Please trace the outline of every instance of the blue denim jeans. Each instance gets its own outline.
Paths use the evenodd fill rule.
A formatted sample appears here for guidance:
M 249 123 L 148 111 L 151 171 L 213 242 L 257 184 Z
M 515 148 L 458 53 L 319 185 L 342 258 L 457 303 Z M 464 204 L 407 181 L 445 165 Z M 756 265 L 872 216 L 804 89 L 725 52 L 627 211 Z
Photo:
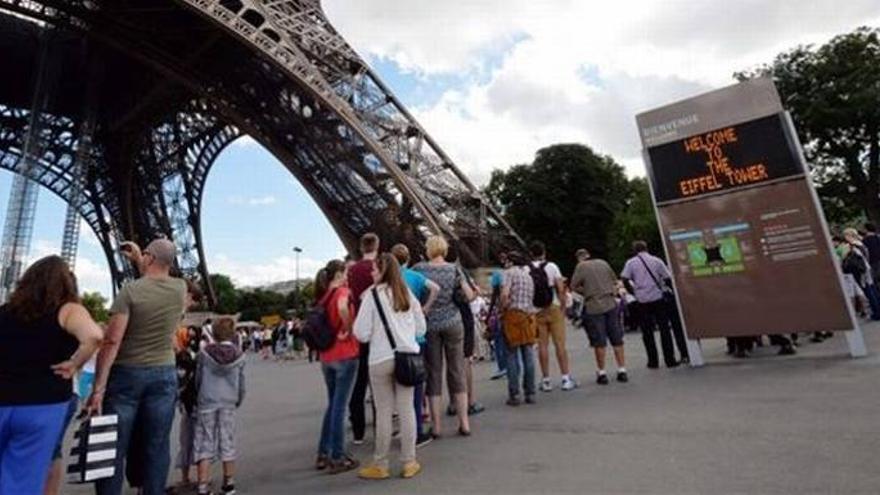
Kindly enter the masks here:
M 45 482 L 53 451 L 62 430 L 62 425 L 69 402 L 61 402 L 52 404 L 0 406 L 0 495 L 38 494 L 43 492 Z
M 143 495 L 163 495 L 170 465 L 170 436 L 177 397 L 177 377 L 174 365 L 162 366 L 132 366 L 116 365 L 111 369 L 103 405 L 103 414 L 118 414 L 118 434 L 115 476 L 96 482 L 96 495 L 118 495 L 122 493 L 125 461 L 133 431 L 137 429 L 142 432 L 143 444 Z
M 494 324 L 493 333 L 493 344 L 496 363 L 499 372 L 504 372 L 507 368 L 507 347 L 500 319 L 499 317 Z
M 871 313 L 871 320 L 880 320 L 880 291 L 875 284 L 874 284 L 864 286 L 863 291 L 868 301 Z
M 509 396 L 512 398 L 518 397 L 520 392 L 520 378 L 522 375 L 522 387 L 526 396 L 534 396 L 536 387 L 535 380 L 535 364 L 534 349 L 532 345 L 523 345 L 515 347 L 507 347 L 507 375 Z
M 341 460 L 345 454 L 345 412 L 352 392 L 358 369 L 358 358 L 322 363 L 321 367 L 327 389 L 328 399 L 328 405 L 324 415 L 320 439 L 317 453 L 325 455 L 336 461 Z

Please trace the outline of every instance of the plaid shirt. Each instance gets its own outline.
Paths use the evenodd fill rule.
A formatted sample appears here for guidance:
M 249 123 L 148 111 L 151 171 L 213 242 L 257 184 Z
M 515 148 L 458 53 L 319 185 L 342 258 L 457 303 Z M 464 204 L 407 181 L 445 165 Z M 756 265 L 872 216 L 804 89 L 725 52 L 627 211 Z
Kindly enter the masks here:
M 523 311 L 529 313 L 536 313 L 538 309 L 533 306 L 534 285 L 527 267 L 514 266 L 505 270 L 503 284 L 504 288 L 508 290 L 509 295 L 507 309 L 514 309 Z

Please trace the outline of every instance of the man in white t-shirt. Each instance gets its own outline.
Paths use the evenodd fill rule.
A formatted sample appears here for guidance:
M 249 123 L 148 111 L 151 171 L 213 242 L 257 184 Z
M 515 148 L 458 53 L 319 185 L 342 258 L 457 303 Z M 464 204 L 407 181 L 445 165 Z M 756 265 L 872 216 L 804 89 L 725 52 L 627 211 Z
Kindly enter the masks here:
M 558 266 L 554 263 L 546 260 L 546 250 L 543 242 L 537 241 L 530 244 L 530 253 L 533 259 L 532 264 L 533 269 L 543 269 L 546 275 L 548 285 L 552 293 L 552 299 L 547 306 L 540 307 L 537 316 L 538 350 L 539 362 L 542 374 L 540 389 L 544 392 L 550 392 L 553 388 L 549 371 L 549 343 L 552 336 L 557 361 L 561 375 L 561 390 L 566 391 L 571 390 L 576 386 L 569 374 L 569 358 L 566 347 L 566 324 L 561 302 L 565 300 L 566 291 L 564 281 Z

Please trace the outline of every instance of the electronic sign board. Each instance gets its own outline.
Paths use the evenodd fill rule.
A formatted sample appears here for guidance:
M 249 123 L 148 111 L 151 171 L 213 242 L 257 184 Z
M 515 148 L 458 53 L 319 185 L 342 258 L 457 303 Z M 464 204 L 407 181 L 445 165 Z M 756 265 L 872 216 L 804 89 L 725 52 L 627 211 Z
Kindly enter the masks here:
M 777 114 L 752 121 L 717 129 L 648 149 L 652 169 L 661 171 L 651 176 L 655 195 L 658 203 L 687 198 L 694 198 L 715 192 L 728 191 L 782 178 L 803 174 L 803 170 L 791 149 L 791 144 L 785 134 L 782 115 Z
M 654 200 L 686 330 L 690 338 L 779 334 L 795 332 L 852 330 L 857 327 L 844 294 L 836 257 L 832 254 L 823 217 L 805 167 L 794 130 L 771 81 L 760 78 L 644 113 L 637 117 Z

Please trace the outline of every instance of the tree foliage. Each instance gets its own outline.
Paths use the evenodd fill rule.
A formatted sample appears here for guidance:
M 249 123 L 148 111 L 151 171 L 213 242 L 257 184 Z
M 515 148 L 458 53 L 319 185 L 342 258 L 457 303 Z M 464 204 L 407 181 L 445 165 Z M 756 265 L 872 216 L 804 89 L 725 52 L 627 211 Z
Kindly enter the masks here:
M 240 319 L 246 321 L 259 321 L 261 317 L 271 315 L 281 315 L 283 316 L 287 307 L 285 295 L 277 292 L 260 289 L 239 291 L 238 304 L 238 309 L 241 314 Z
M 313 282 L 307 282 L 301 284 L 297 291 L 296 288 L 287 294 L 286 299 L 286 303 L 287 307 L 293 309 L 296 316 L 301 318 L 304 317 L 307 309 L 312 303 L 314 299 L 314 292 L 315 288 Z
M 244 321 L 258 321 L 264 316 L 276 315 L 287 316 L 289 310 L 293 309 L 297 315 L 302 315 L 313 297 L 314 290 L 311 283 L 307 283 L 300 287 L 299 294 L 294 290 L 287 294 L 261 289 L 246 290 L 237 288 L 228 276 L 220 274 L 212 274 L 211 279 L 217 298 L 216 312 L 224 314 L 233 314 L 240 313 L 240 319 Z
M 838 36 L 821 46 L 800 46 L 781 54 L 770 64 L 752 71 L 735 74 L 740 79 L 767 75 L 773 78 L 782 96 L 785 106 L 792 114 L 826 213 L 832 221 L 843 223 L 863 213 L 872 221 L 880 223 L 880 29 L 862 27 L 851 33 Z
M 607 258 L 611 253 L 612 242 L 609 237 L 616 214 L 625 209 L 629 186 L 622 168 L 610 157 L 597 154 L 587 146 L 579 144 L 557 144 L 539 150 L 533 163 L 516 165 L 506 171 L 494 170 L 484 192 L 526 241 L 539 240 L 546 244 L 549 257 L 559 264 L 565 274 L 571 273 L 574 265 L 574 251 L 585 246 L 596 256 Z
M 81 302 L 95 321 L 101 323 L 108 321 L 109 317 L 109 312 L 106 306 L 107 302 L 106 298 L 98 292 L 85 292 L 81 298 Z
M 235 287 L 229 276 L 218 274 L 211 274 L 210 278 L 216 297 L 217 303 L 214 309 L 217 313 L 224 314 L 233 314 L 238 312 L 239 304 L 239 292 Z
M 632 254 L 631 245 L 634 240 L 642 240 L 648 243 L 649 251 L 659 256 L 663 256 L 663 248 L 662 241 L 656 220 L 656 216 L 648 182 L 646 178 L 635 178 L 628 181 L 624 205 L 616 215 L 610 231 L 609 240 L 610 253 L 608 261 L 615 267 L 620 268 Z

